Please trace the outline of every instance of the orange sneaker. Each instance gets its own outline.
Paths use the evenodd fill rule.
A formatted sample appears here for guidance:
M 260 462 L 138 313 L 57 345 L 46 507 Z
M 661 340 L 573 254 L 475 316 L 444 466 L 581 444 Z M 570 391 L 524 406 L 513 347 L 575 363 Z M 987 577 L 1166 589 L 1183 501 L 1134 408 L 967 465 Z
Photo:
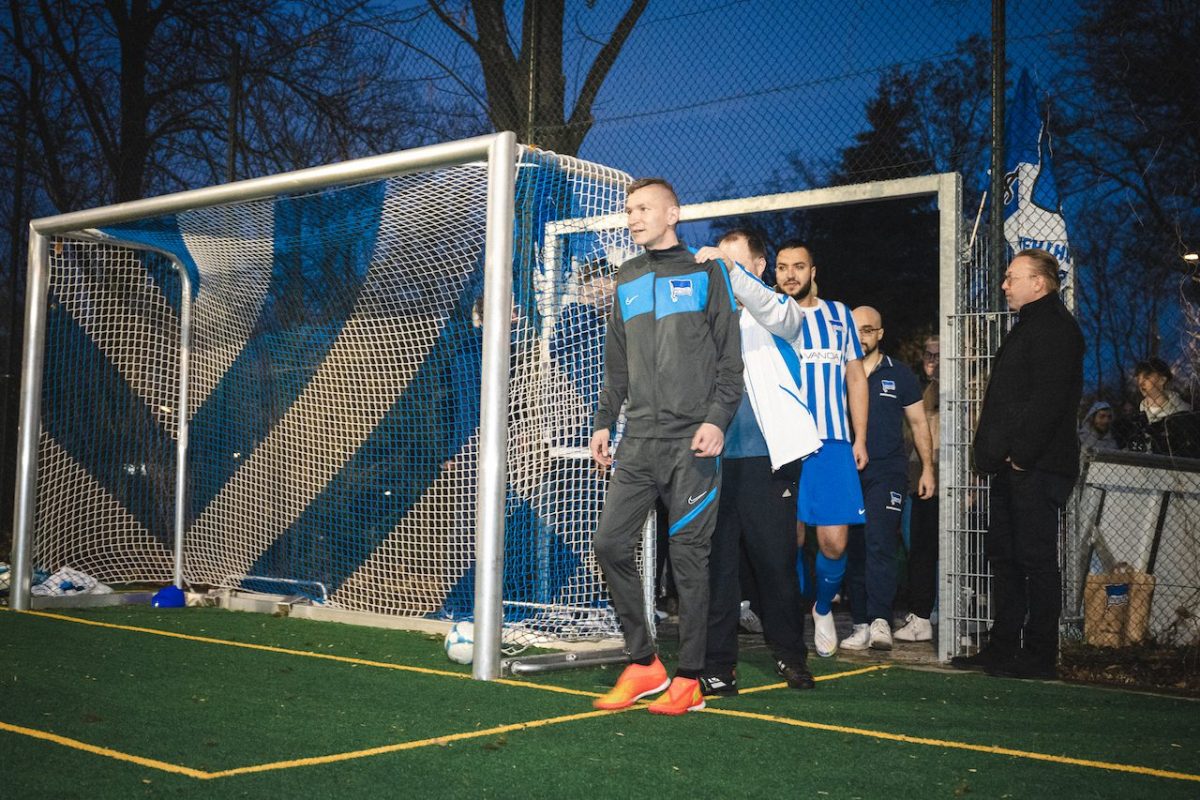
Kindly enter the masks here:
M 612 690 L 592 702 L 595 709 L 610 710 L 628 707 L 640 699 L 668 688 L 669 682 L 665 668 L 660 660 L 656 657 L 649 666 L 631 664 L 624 669 Z
M 689 711 L 694 711 L 706 708 L 699 680 L 679 677 L 675 677 L 672 681 L 668 690 L 647 708 L 651 713 L 667 715 L 681 715 Z

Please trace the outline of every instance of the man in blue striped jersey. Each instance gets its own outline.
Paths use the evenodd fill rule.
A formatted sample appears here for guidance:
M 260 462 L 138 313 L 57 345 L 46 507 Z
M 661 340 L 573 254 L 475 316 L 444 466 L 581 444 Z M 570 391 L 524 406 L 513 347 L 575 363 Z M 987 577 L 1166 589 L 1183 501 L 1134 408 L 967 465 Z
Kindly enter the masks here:
M 805 310 L 804 325 L 792 346 L 798 359 L 805 400 L 814 417 L 822 443 L 820 451 L 806 459 L 800 480 L 797 519 L 816 528 L 818 540 L 816 563 L 816 597 L 813 609 L 815 650 L 826 658 L 836 653 L 838 641 L 830 606 L 845 574 L 845 551 L 850 526 L 865 522 L 865 506 L 857 472 L 867 465 L 868 384 L 862 364 L 863 352 L 849 307 L 842 303 L 818 298 L 815 288 L 816 267 L 810 246 L 795 238 L 779 245 L 776 261 L 777 288 L 794 299 Z

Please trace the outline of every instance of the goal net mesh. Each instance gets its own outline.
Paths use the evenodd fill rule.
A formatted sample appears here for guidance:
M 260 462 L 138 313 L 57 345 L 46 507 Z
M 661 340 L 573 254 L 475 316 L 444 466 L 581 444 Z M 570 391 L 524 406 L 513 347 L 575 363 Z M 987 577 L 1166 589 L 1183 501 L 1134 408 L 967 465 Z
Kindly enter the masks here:
M 479 162 L 300 194 L 197 209 L 52 240 L 34 559 L 41 570 L 70 566 L 111 585 L 172 579 L 180 367 L 186 360 L 188 436 L 183 577 L 186 582 L 308 597 L 334 607 L 391 615 L 469 619 L 474 605 L 474 542 L 479 436 L 487 165 Z M 586 452 L 602 375 L 603 341 L 615 267 L 636 251 L 623 228 L 592 223 L 623 210 L 628 175 L 607 167 L 522 148 L 516 180 L 503 591 L 506 644 L 528 644 L 541 635 L 590 639 L 619 633 L 590 545 L 606 490 Z M 181 320 L 190 306 L 189 357 L 181 357 Z

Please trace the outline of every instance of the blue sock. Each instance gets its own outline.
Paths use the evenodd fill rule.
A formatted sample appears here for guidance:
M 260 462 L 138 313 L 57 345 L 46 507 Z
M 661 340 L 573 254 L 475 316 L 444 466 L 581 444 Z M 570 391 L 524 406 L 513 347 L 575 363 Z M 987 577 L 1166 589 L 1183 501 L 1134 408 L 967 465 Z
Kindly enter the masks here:
M 844 553 L 841 557 L 835 560 L 826 558 L 823 553 L 817 552 L 815 569 L 816 577 L 816 594 L 815 609 L 817 613 L 822 615 L 830 613 L 833 598 L 839 591 L 845 572 L 846 557 Z

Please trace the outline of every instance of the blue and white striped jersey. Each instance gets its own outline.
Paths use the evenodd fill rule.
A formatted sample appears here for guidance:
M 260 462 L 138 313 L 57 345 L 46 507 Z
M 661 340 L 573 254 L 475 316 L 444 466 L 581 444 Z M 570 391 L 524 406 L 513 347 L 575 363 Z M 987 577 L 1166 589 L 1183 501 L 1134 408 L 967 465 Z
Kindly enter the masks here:
M 799 336 L 792 344 L 800 362 L 800 372 L 807 405 L 814 417 L 821 440 L 851 441 L 851 429 L 849 424 L 845 375 L 845 364 L 863 357 L 862 347 L 849 309 L 844 303 L 819 299 L 816 307 L 805 307 L 804 324 Z

